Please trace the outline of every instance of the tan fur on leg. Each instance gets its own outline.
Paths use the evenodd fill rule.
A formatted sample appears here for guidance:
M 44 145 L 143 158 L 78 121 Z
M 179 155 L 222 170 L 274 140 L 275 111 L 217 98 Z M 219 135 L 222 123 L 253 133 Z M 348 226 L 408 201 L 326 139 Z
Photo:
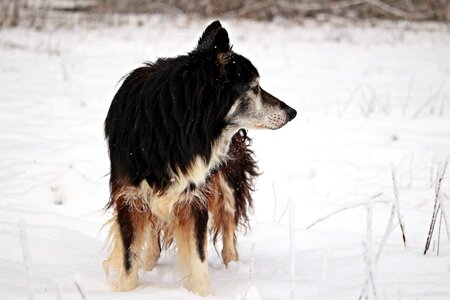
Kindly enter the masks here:
M 123 259 L 124 253 L 122 241 L 120 233 L 120 229 L 117 221 L 117 217 L 116 215 L 107 223 L 111 223 L 108 235 L 109 251 L 109 255 L 108 259 L 103 262 L 104 271 L 114 291 L 126 291 L 134 289 L 137 285 L 138 281 L 137 268 L 133 267 L 128 273 L 125 270 Z
M 130 220 L 127 220 L 132 223 L 134 228 L 134 236 L 133 241 L 130 247 L 131 267 L 128 271 L 125 269 L 124 256 L 124 250 L 120 228 L 117 218 L 118 218 L 116 213 L 112 220 L 107 223 L 111 224 L 110 230 L 108 236 L 110 247 L 110 251 L 108 259 L 104 261 L 104 270 L 112 286 L 115 291 L 128 291 L 136 288 L 138 281 L 138 266 L 140 263 L 139 259 L 142 255 L 144 243 L 150 227 L 150 222 L 148 222 L 149 214 L 136 211 L 132 211 L 130 214 Z
M 212 216 L 212 220 L 211 224 L 214 235 L 213 238 L 215 244 L 220 233 L 221 234 L 223 243 L 222 254 L 223 263 L 227 267 L 230 261 L 238 261 L 238 254 L 236 248 L 236 236 L 235 238 L 236 223 L 235 212 L 236 214 L 235 203 L 235 199 L 232 190 L 226 181 L 220 173 L 215 173 L 210 179 L 210 190 L 208 194 L 208 208 L 209 212 Z
M 219 176 L 219 182 L 222 198 L 222 207 L 220 216 L 222 225 L 221 227 L 222 231 L 222 239 L 223 243 L 222 256 L 223 262 L 227 268 L 230 261 L 238 261 L 238 254 L 236 248 L 236 239 L 235 234 L 236 226 L 235 215 L 236 211 L 235 206 L 235 199 L 233 193 L 233 191 L 228 184 L 221 174 Z
M 210 280 L 208 270 L 208 262 L 206 252 L 206 241 L 204 244 L 205 258 L 203 262 L 201 260 L 198 253 L 194 235 L 194 221 L 190 211 L 190 205 L 184 205 L 184 207 L 176 209 L 176 220 L 177 222 L 174 229 L 174 238 L 178 247 L 179 257 L 182 270 L 182 275 L 184 282 L 184 287 L 188 290 L 203 296 L 207 296 L 209 294 L 210 286 Z
M 236 249 L 236 242 L 235 229 L 236 227 L 234 221 L 234 216 L 230 215 L 226 216 L 223 216 L 222 237 L 223 244 L 222 253 L 222 257 L 224 265 L 228 268 L 228 264 L 232 261 L 238 261 L 238 253 Z
M 143 269 L 147 271 L 151 271 L 155 266 L 159 258 L 161 250 L 160 235 L 160 231 L 158 225 L 157 218 L 151 215 L 148 221 L 149 223 L 147 232 L 145 234 L 147 240 L 144 247 L 142 261 L 143 259 Z

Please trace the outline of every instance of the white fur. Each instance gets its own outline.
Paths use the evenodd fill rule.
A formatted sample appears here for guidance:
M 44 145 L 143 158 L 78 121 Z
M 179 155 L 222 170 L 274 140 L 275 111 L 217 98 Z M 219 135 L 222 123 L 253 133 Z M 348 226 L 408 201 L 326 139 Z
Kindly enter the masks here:
M 233 192 L 226 181 L 220 173 L 219 178 L 219 183 L 221 187 L 222 195 L 224 203 L 223 203 L 225 211 L 225 212 L 234 216 L 236 210 L 235 207 L 235 202 Z
M 123 191 L 119 193 L 116 197 L 123 197 L 127 205 L 133 208 L 134 210 L 142 212 L 148 210 L 150 203 L 151 196 L 152 190 L 146 180 L 143 180 L 138 187 L 128 186 Z

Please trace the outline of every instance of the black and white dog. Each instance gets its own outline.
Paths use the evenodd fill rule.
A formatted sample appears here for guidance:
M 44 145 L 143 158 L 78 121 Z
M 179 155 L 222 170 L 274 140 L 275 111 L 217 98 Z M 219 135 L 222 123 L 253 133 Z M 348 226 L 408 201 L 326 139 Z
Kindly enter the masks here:
M 132 71 L 125 79 L 112 101 L 105 123 L 105 133 L 108 143 L 111 166 L 110 178 L 111 198 L 106 208 L 114 208 L 114 215 L 110 222 L 110 254 L 103 266 L 115 290 L 124 291 L 134 289 L 138 282 L 138 268 L 150 270 L 155 266 L 162 248 L 175 241 L 178 250 L 183 272 L 182 277 L 186 288 L 201 295 L 208 295 L 210 283 L 207 264 L 207 243 L 208 225 L 211 230 L 215 241 L 220 234 L 223 241 L 222 259 L 225 265 L 238 258 L 235 231 L 238 224 L 247 224 L 247 209 L 253 205 L 251 195 L 253 180 L 258 174 L 245 130 L 258 128 L 279 129 L 296 116 L 296 111 L 260 87 L 258 71 L 248 59 L 232 51 L 227 32 L 218 20 L 208 26 L 200 38 L 195 49 L 188 54 L 172 58 L 163 58 Z

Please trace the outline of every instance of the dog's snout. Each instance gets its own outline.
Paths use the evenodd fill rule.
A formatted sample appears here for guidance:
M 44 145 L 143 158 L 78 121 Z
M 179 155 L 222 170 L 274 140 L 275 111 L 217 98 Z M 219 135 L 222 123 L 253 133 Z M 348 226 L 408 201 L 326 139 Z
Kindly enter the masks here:
M 297 111 L 289 106 L 283 102 L 277 99 L 280 103 L 281 109 L 285 112 L 288 119 L 287 121 L 289 121 L 293 120 L 296 116 L 297 115 Z
M 289 121 L 293 120 L 296 116 L 297 115 L 297 111 L 294 109 L 290 107 L 287 107 L 286 112 L 289 118 Z

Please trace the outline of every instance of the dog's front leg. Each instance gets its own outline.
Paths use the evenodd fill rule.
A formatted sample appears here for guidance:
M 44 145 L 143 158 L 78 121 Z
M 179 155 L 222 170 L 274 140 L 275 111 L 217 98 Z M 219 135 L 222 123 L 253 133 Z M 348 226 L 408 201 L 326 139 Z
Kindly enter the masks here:
M 222 242 L 223 240 L 222 256 L 223 262 L 226 267 L 228 267 L 228 264 L 232 261 L 238 261 L 238 253 L 236 247 L 236 237 L 235 233 L 236 227 L 234 215 L 232 215 L 227 212 L 223 212 L 222 219 Z
M 178 247 L 179 256 L 182 269 L 182 274 L 185 288 L 200 295 L 205 296 L 209 294 L 210 282 L 208 270 L 207 251 L 207 234 L 208 212 L 206 207 L 200 207 L 199 203 L 194 203 L 190 204 L 186 204 L 181 208 L 176 209 L 175 213 L 177 221 L 174 231 L 174 237 Z

